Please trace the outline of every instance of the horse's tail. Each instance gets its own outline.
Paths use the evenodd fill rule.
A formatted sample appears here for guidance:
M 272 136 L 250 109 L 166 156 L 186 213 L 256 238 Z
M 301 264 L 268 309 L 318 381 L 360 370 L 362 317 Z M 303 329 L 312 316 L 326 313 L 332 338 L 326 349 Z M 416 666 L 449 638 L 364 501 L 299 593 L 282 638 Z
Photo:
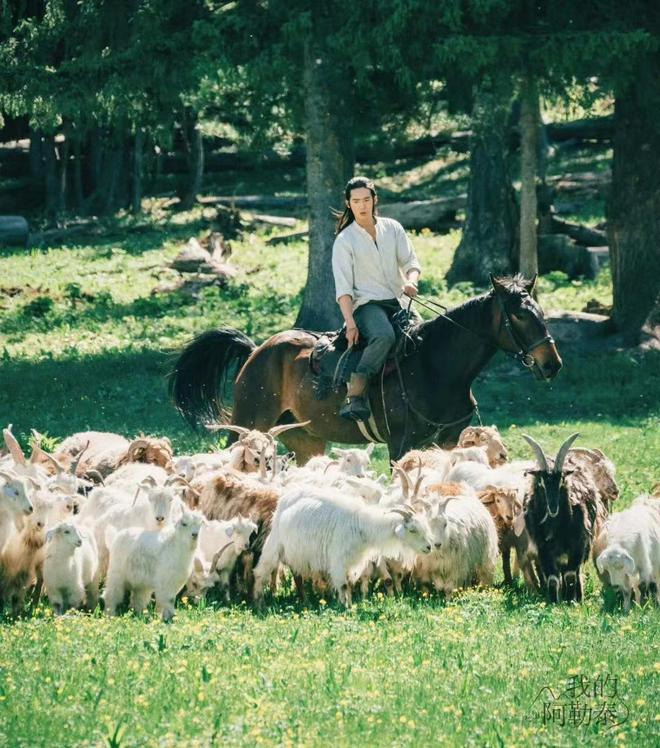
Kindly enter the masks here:
M 204 423 L 226 421 L 229 414 L 225 403 L 240 369 L 256 346 L 254 342 L 240 331 L 230 328 L 222 328 L 203 333 L 191 341 L 178 356 L 169 375 L 169 392 L 178 410 L 194 429 Z

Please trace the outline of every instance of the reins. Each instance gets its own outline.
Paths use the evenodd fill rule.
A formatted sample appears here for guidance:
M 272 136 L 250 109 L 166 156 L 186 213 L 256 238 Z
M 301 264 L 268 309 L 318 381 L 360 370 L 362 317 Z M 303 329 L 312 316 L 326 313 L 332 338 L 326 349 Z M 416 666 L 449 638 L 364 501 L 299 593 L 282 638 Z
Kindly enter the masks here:
M 435 315 L 444 319 L 456 327 L 471 334 L 483 343 L 503 351 L 507 355 L 520 363 L 523 367 L 530 369 L 538 365 L 530 353 L 536 348 L 546 342 L 554 343 L 553 337 L 548 333 L 530 344 L 523 343 L 517 335 L 505 306 L 499 295 L 495 293 L 501 313 L 498 331 L 504 326 L 510 339 L 517 351 L 508 351 L 495 344 L 489 339 L 456 321 L 446 314 L 447 308 L 440 303 L 428 298 L 423 298 L 419 296 L 411 297 L 407 309 L 409 313 L 414 302 L 427 309 Z M 476 413 L 481 426 L 481 419 L 477 404 L 468 413 L 453 421 L 444 423 L 433 421 L 420 412 L 412 403 L 406 389 L 399 361 L 399 356 L 395 356 L 394 360 L 402 399 L 405 406 L 405 416 L 403 432 L 399 450 L 400 455 L 407 441 L 410 411 L 425 424 L 432 426 L 436 429 L 431 436 L 431 441 L 437 441 L 441 431 L 469 420 Z M 381 377 L 381 396 L 384 418 L 388 434 L 391 438 L 391 432 L 388 419 L 384 393 L 384 377 L 382 372 Z M 544 379 L 547 378 L 539 368 Z
M 530 354 L 534 349 L 547 342 L 554 343 L 554 339 L 549 333 L 529 344 L 525 344 L 520 340 L 513 327 L 510 317 L 502 300 L 499 295 L 495 293 L 501 313 L 500 318 L 500 329 L 503 324 L 517 351 L 509 351 L 494 344 L 487 338 L 454 320 L 446 314 L 447 308 L 443 305 L 428 298 L 420 299 L 419 295 L 411 298 L 408 307 L 409 311 L 413 301 L 430 310 L 439 317 L 443 318 L 455 326 L 470 333 L 483 342 L 501 350 L 504 354 L 517 361 L 525 368 L 530 369 L 537 365 L 534 359 Z M 541 370 L 541 375 L 546 378 Z M 436 311 L 441 308 L 441 312 Z

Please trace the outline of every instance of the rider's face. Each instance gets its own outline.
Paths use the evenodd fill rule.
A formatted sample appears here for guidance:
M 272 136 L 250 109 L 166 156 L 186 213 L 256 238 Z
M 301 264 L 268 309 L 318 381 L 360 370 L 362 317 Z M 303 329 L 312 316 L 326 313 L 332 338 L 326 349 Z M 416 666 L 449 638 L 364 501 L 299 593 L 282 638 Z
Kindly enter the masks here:
M 360 222 L 368 220 L 372 217 L 374 208 L 374 199 L 370 190 L 365 187 L 351 190 L 349 201 L 347 203 L 356 219 Z

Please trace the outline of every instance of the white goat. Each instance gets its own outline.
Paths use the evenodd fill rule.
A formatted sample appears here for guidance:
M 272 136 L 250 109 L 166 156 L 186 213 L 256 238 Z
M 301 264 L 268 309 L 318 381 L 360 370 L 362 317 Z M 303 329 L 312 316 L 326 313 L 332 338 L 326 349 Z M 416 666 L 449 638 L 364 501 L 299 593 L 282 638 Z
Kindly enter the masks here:
M 108 616 L 116 615 L 117 609 L 127 592 L 131 593 L 130 606 L 138 613 L 142 612 L 148 604 L 153 592 L 156 602 L 156 609 L 165 621 L 170 621 L 174 615 L 176 596 L 183 587 L 191 574 L 200 531 L 204 518 L 200 513 L 184 512 L 174 527 L 169 527 L 161 532 L 153 532 L 132 528 L 121 531 L 110 540 L 110 558 L 104 599 Z
M 54 611 L 58 615 L 69 607 L 78 608 L 84 603 L 89 610 L 95 609 L 98 598 L 98 578 L 97 574 L 98 560 L 96 545 L 92 534 L 70 523 L 64 522 L 56 525 L 47 531 L 43 567 L 43 575 L 44 587 Z
M 102 515 L 94 525 L 94 534 L 98 549 L 100 576 L 104 577 L 107 569 L 109 549 L 106 539 L 108 527 L 116 531 L 134 527 L 154 531 L 162 530 L 168 523 L 173 524 L 183 511 L 183 505 L 172 487 L 164 486 L 148 486 L 144 484 L 139 487 L 133 503 L 129 506 L 123 503 L 113 506 Z
M 276 571 L 280 563 L 287 564 L 294 575 L 311 576 L 327 576 L 343 605 L 351 606 L 351 585 L 360 577 L 371 558 L 378 555 L 395 556 L 408 549 L 418 553 L 430 553 L 432 536 L 426 518 L 415 513 L 408 507 L 397 507 L 389 510 L 348 499 L 335 490 L 304 486 L 294 489 L 283 496 L 273 516 L 271 532 L 266 541 L 260 561 L 255 570 L 255 600 L 261 602 L 265 582 Z
M 131 462 L 121 466 L 105 478 L 105 486 L 115 486 L 129 490 L 134 490 L 141 483 L 146 480 L 151 479 L 157 484 L 162 485 L 167 481 L 169 475 L 165 469 L 155 464 L 138 462 Z
M 448 598 L 456 589 L 477 583 L 485 585 L 492 584 L 498 552 L 498 540 L 495 525 L 489 512 L 477 498 L 468 494 L 464 496 L 443 498 L 432 504 L 429 513 L 429 523 L 433 532 L 434 548 L 432 553 L 416 561 L 413 576 L 422 585 L 431 584 L 438 591 L 443 591 Z
M 3 470 L 0 474 L 0 555 L 7 540 L 22 522 L 22 518 L 34 511 L 30 497 L 30 488 L 27 480 Z
M 241 553 L 248 548 L 252 535 L 257 533 L 257 524 L 239 515 L 230 520 L 209 520 L 201 527 L 199 545 L 193 571 L 186 587 L 186 593 L 197 599 L 218 582 L 226 600 L 229 603 L 229 582 L 231 574 Z
M 645 585 L 647 590 L 652 583 L 656 588 L 656 600 L 660 604 L 660 514 L 644 495 L 638 498 L 629 508 L 621 512 L 610 515 L 596 544 L 599 550 L 595 563 L 601 579 L 605 582 L 609 580 L 609 584 L 622 592 L 625 610 L 629 612 L 631 605 L 631 592 L 637 604 L 641 602 L 640 585 Z

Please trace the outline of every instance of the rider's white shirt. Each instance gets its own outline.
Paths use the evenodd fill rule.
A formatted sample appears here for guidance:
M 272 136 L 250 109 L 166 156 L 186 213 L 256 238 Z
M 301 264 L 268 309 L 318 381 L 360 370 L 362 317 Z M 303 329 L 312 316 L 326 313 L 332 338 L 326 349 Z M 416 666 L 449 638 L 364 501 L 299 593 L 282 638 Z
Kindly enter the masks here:
M 376 241 L 355 221 L 339 233 L 333 245 L 332 264 L 336 290 L 336 298 L 346 295 L 352 296 L 354 309 L 369 301 L 397 298 L 404 307 L 408 302 L 402 298 L 402 291 L 406 278 L 406 274 L 412 269 L 421 270 L 417 257 L 405 231 L 399 222 L 389 218 L 377 217 L 376 224 Z

